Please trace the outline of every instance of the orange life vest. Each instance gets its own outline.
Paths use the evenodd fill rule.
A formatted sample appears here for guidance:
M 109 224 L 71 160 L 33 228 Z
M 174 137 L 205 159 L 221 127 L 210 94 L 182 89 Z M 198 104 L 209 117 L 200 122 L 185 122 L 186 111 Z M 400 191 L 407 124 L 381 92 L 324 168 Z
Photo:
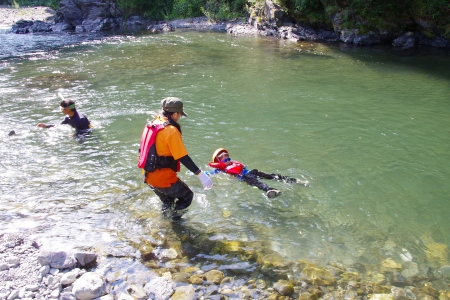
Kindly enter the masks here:
M 245 166 L 241 163 L 237 161 L 232 161 L 228 162 L 210 162 L 209 165 L 210 167 L 215 168 L 230 174 L 234 175 L 238 175 L 244 170 Z

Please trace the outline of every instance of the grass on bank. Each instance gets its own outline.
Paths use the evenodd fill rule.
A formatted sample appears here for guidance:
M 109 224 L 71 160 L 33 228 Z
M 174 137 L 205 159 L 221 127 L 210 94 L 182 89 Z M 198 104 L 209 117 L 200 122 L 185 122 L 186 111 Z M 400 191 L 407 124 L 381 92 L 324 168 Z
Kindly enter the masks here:
M 10 0 L 6 1 L 8 5 L 10 5 L 15 8 L 19 8 L 25 6 L 29 6 L 33 7 L 38 6 L 42 6 L 49 7 L 55 10 L 59 9 L 59 0 Z

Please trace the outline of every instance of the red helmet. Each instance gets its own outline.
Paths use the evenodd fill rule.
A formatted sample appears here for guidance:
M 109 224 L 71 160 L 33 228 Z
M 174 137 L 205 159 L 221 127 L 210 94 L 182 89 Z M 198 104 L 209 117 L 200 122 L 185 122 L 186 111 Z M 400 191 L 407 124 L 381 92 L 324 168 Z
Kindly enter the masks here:
M 219 158 L 220 155 L 224 153 L 227 153 L 225 154 L 229 155 L 228 151 L 224 148 L 221 148 L 217 149 L 214 153 L 212 157 L 212 161 L 215 162 L 221 162 L 221 160 Z

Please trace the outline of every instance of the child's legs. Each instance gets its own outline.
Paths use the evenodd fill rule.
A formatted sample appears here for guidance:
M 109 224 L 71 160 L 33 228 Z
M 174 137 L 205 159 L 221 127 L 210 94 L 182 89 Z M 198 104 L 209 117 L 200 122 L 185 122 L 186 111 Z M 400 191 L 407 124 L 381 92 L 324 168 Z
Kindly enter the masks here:
M 249 173 L 257 176 L 261 178 L 268 179 L 274 179 L 279 181 L 283 181 L 287 183 L 294 183 L 298 180 L 295 178 L 288 177 L 280 174 L 273 174 L 275 173 L 269 174 L 265 173 L 257 170 L 258 169 L 254 169 L 249 172 Z
M 251 173 L 253 170 L 251 172 L 247 174 L 242 176 L 243 181 L 247 183 L 247 184 L 251 186 L 255 186 L 261 190 L 266 191 L 267 191 L 273 188 L 270 188 L 269 186 L 264 183 L 259 181 L 256 176 L 252 176 L 255 175 Z

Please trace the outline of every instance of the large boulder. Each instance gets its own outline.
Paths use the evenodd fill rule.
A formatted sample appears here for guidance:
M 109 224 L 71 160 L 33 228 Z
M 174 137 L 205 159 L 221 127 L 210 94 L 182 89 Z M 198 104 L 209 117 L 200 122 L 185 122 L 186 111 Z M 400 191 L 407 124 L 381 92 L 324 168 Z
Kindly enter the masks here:
M 60 8 L 57 12 L 56 17 L 56 24 L 60 23 L 67 24 L 69 28 L 78 32 L 86 31 L 87 32 L 107 30 L 113 29 L 119 26 L 116 19 L 119 17 L 119 13 L 114 1 L 92 0 L 62 0 L 60 3 Z
M 407 32 L 393 40 L 392 45 L 395 47 L 400 48 L 403 50 L 414 48 L 416 45 L 416 39 L 413 32 Z
M 12 26 L 10 32 L 14 33 L 21 34 L 29 33 L 29 30 L 33 24 L 33 21 L 25 20 L 19 20 Z
M 52 31 L 52 25 L 51 23 L 37 20 L 33 21 L 27 20 L 20 20 L 14 24 L 11 28 L 10 32 L 12 33 L 21 34 L 31 33 L 42 32 L 48 32 Z
M 73 268 L 76 264 L 76 260 L 72 253 L 65 251 L 54 251 L 46 249 L 42 249 L 38 256 L 38 262 L 43 266 L 48 265 L 52 268 L 64 269 L 68 269 Z
M 275 2 L 271 0 L 267 0 L 263 3 L 265 3 L 263 11 L 267 21 L 271 24 L 275 24 L 279 26 L 283 25 L 283 20 L 285 16 L 285 13 L 283 9 L 279 5 L 274 3 Z

